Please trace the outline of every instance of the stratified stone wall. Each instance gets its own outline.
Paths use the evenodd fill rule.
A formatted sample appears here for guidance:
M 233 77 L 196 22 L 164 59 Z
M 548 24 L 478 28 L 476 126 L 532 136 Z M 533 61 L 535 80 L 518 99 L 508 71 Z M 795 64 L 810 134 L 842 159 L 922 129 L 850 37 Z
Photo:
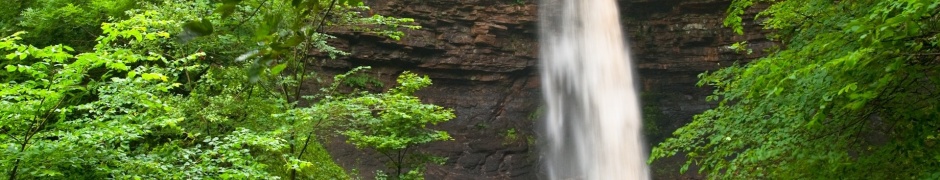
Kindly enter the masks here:
M 341 60 L 327 61 L 321 67 L 340 71 L 362 65 L 374 66 L 372 73 L 391 85 L 396 76 L 406 70 L 431 77 L 434 84 L 416 94 L 426 102 L 454 109 L 457 118 L 434 128 L 445 129 L 454 137 L 455 141 L 437 142 L 419 149 L 448 159 L 444 165 L 430 165 L 426 172 L 427 179 L 536 179 L 536 152 L 532 149 L 535 138 L 533 128 L 540 99 L 536 65 L 536 6 L 531 3 L 517 3 L 512 0 L 488 1 L 462 0 L 390 0 L 386 1 L 366 1 L 376 13 L 390 16 L 414 18 L 423 28 L 419 30 L 407 30 L 407 36 L 397 41 L 366 34 L 340 33 L 339 47 L 354 54 Z M 369 177 L 375 169 L 384 167 L 381 161 L 385 157 L 344 144 L 340 140 L 328 146 L 334 156 L 346 169 L 357 168 L 364 177 Z
M 336 33 L 338 47 L 354 55 L 337 60 L 325 61 L 318 65 L 325 72 L 338 72 L 362 65 L 374 66 L 371 74 L 391 85 L 397 75 L 406 70 L 430 76 L 435 84 L 417 93 L 424 101 L 455 109 L 456 119 L 434 127 L 446 130 L 454 137 L 454 141 L 434 143 L 418 148 L 422 151 L 449 158 L 444 165 L 429 165 L 426 179 L 535 179 L 540 176 L 535 131 L 541 95 L 537 73 L 537 6 L 530 0 L 366 0 L 375 13 L 391 16 L 414 18 L 423 28 L 419 30 L 408 30 L 406 37 L 398 41 L 361 33 Z M 714 106 L 703 99 L 712 90 L 695 86 L 699 73 L 757 57 L 763 53 L 759 50 L 747 56 L 734 53 L 729 47 L 734 42 L 747 40 L 753 48 L 762 49 L 772 45 L 759 32 L 755 23 L 748 24 L 749 34 L 739 36 L 721 26 L 729 0 L 620 0 L 621 12 L 636 66 L 639 69 L 646 113 L 650 113 L 650 123 L 659 126 L 657 131 L 648 133 L 652 142 L 658 142 L 676 128 L 690 121 L 693 115 Z M 357 168 L 359 173 L 368 178 L 374 170 L 383 168 L 383 156 L 367 150 L 358 150 L 344 143 L 340 137 L 327 146 L 336 159 L 347 169 Z M 692 175 L 678 176 L 678 159 L 654 165 L 652 172 L 661 179 L 696 178 Z

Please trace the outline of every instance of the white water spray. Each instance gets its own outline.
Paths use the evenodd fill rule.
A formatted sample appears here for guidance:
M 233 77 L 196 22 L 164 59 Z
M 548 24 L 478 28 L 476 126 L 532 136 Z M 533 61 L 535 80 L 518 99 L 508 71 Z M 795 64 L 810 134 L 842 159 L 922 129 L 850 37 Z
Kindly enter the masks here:
M 548 146 L 543 148 L 547 173 L 550 179 L 649 179 L 649 173 L 645 161 L 648 157 L 644 152 L 642 132 L 642 121 L 632 75 L 632 67 L 622 34 L 615 0 L 542 0 L 540 6 L 541 74 L 548 111 L 544 125 Z

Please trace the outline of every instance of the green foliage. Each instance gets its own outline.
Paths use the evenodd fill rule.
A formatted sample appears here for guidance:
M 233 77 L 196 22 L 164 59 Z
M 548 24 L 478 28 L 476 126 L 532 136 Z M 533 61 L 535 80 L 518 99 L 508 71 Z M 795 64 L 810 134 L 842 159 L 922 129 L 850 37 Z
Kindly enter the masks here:
M 384 83 L 383 83 L 377 79 L 368 75 L 359 73 L 356 73 L 346 77 L 343 81 L 343 84 L 350 87 L 357 88 L 364 88 L 368 89 L 373 88 L 380 88 L 384 86 Z
M 15 180 L 17 175 L 37 177 L 62 177 L 66 175 L 82 175 L 87 178 L 122 177 L 120 169 L 133 169 L 134 160 L 147 161 L 160 165 L 145 157 L 133 155 L 137 153 L 148 153 L 154 149 L 129 146 L 147 141 L 146 136 L 178 135 L 181 130 L 178 124 L 183 120 L 172 106 L 159 97 L 180 84 L 167 80 L 165 75 L 174 69 L 187 68 L 178 66 L 134 66 L 130 64 L 169 60 L 156 56 L 147 56 L 138 54 L 129 49 L 120 48 L 106 42 L 127 34 L 149 35 L 162 33 L 142 31 L 141 26 L 119 23 L 116 29 L 105 28 L 108 32 L 106 36 L 102 36 L 95 51 L 72 55 L 68 53 L 73 50 L 67 46 L 58 45 L 41 48 L 16 43 L 19 33 L 3 39 L 0 48 L 6 56 L 2 64 L 7 71 L 3 76 L 1 97 L 3 106 L 0 112 L 4 117 L 0 125 L 4 131 L 1 141 L 7 148 L 3 154 L 0 167 L 11 170 L 5 174 Z M 193 60 L 191 57 L 173 60 L 183 62 Z M 95 168 L 93 172 L 88 172 L 89 168 Z
M 541 119 L 545 113 L 545 107 L 543 106 L 538 106 L 535 110 L 529 113 L 527 117 L 530 120 L 535 121 Z
M 28 0 L 13 0 L 1 7 L 0 8 L 0 36 L 6 36 L 10 34 L 10 32 L 16 32 L 15 26 L 18 22 L 17 20 L 21 11 L 30 5 Z
M 414 19 L 388 17 L 377 15 L 369 17 L 363 17 L 359 12 L 369 10 L 360 0 L 273 0 L 270 5 L 265 5 L 268 0 L 253 1 L 249 0 L 231 0 L 222 2 L 215 11 L 214 15 L 226 19 L 236 13 L 240 7 L 251 7 L 254 1 L 257 5 L 249 16 L 257 15 L 261 17 L 256 20 L 252 33 L 252 40 L 257 42 L 260 46 L 251 48 L 255 49 L 243 54 L 236 59 L 240 61 L 252 61 L 252 66 L 249 74 L 255 83 L 262 70 L 275 67 L 280 64 L 302 64 L 294 61 L 308 61 L 308 53 L 297 53 L 296 46 L 312 47 L 333 58 L 337 56 L 347 54 L 327 44 L 326 40 L 333 37 L 320 31 L 328 27 L 376 34 L 398 40 L 403 36 L 403 32 L 398 30 L 401 28 L 417 29 L 421 27 L 413 24 Z M 218 34 L 212 30 L 220 28 L 217 22 L 193 19 L 188 21 L 184 27 L 185 33 L 199 35 L 205 35 Z M 303 72 L 303 66 L 295 66 Z M 284 58 L 285 55 L 294 55 L 290 58 Z M 261 8 L 266 6 L 272 6 L 276 8 Z
M 302 100 L 301 84 L 318 77 L 304 69 L 312 58 L 307 51 L 313 49 L 330 56 L 349 54 L 328 45 L 327 40 L 333 36 L 320 32 L 324 27 L 371 26 L 359 29 L 370 33 L 402 35 L 398 27 L 416 28 L 405 24 L 409 19 L 385 18 L 388 22 L 373 22 L 369 17 L 359 18 L 356 10 L 367 8 L 354 1 L 297 1 L 246 0 L 217 2 L 209 0 L 119 1 L 87 0 L 78 1 L 38 0 L 18 2 L 17 6 L 0 8 L 0 34 L 15 30 L 31 30 L 31 34 L 19 32 L 0 39 L 0 143 L 0 175 L 15 179 L 350 179 L 345 171 L 334 163 L 317 138 L 331 135 L 326 129 L 361 128 L 366 126 L 348 125 L 351 119 L 337 119 L 332 117 L 358 117 L 362 100 L 370 97 L 382 100 L 381 107 L 393 114 L 425 113 L 414 117 L 426 118 L 425 123 L 436 123 L 445 111 L 440 107 L 420 103 L 411 93 L 430 84 L 430 80 L 412 75 L 401 81 L 402 86 L 387 93 L 373 94 L 365 92 L 341 93 L 336 90 L 339 81 L 322 94 L 309 95 L 310 107 L 298 107 Z M 415 168 L 404 176 L 420 178 L 420 168 Z M 404 121 L 402 116 L 374 116 Z M 445 132 L 427 130 L 439 136 L 447 137 Z M 383 136 L 371 131 L 362 131 L 370 136 Z M 309 24 L 313 21 L 319 22 L 315 29 Z M 293 13 L 308 11 L 303 17 Z M 61 43 L 78 46 L 52 45 Z
M 401 179 L 399 180 L 417 180 L 424 179 L 423 176 L 423 171 L 424 170 L 419 167 L 408 171 L 407 173 L 401 174 L 396 178 L 392 178 L 386 173 L 384 171 L 378 170 L 375 172 L 376 176 L 376 180 Z
M 515 142 L 517 142 L 520 138 L 515 128 L 511 128 L 507 130 L 503 134 L 504 138 L 504 144 L 509 144 Z
M 30 44 L 44 46 L 60 43 L 70 44 L 81 50 L 90 49 L 95 43 L 95 38 L 101 33 L 99 27 L 102 22 L 106 22 L 111 17 L 126 17 L 124 11 L 135 8 L 138 1 L 129 0 L 16 0 L 11 7 L 0 10 L 0 35 L 18 31 L 28 31 L 33 33 L 24 36 L 24 41 Z
M 754 17 L 763 21 L 764 27 L 774 31 L 771 37 L 783 43 L 785 47 L 747 65 L 737 65 L 701 75 L 699 85 L 715 86 L 715 93 L 707 98 L 719 102 L 719 106 L 695 116 L 693 122 L 677 130 L 673 137 L 656 147 L 651 154 L 651 161 L 683 152 L 690 158 L 683 170 L 693 163 L 700 167 L 699 171 L 715 179 L 871 179 L 912 178 L 935 179 L 940 173 L 940 149 L 937 138 L 940 133 L 940 101 L 937 97 L 940 74 L 937 57 L 940 52 L 940 2 L 931 0 L 889 1 L 838 1 L 804 0 L 770 1 L 734 0 L 724 24 L 743 34 L 741 14 L 756 3 L 769 3 L 769 7 Z
M 349 120 L 348 128 L 341 133 L 348 137 L 348 142 L 360 148 L 371 148 L 386 156 L 391 163 L 390 168 L 394 168 L 398 179 L 413 179 L 419 176 L 412 173 L 420 173 L 421 164 L 428 162 L 427 157 L 408 151 L 415 146 L 435 141 L 452 140 L 447 132 L 427 128 L 427 126 L 447 121 L 454 118 L 453 110 L 430 104 L 423 104 L 418 98 L 413 96 L 414 92 L 431 84 L 431 80 L 427 77 L 421 77 L 405 71 L 397 80 L 400 85 L 380 94 L 367 94 L 338 101 L 325 101 L 333 106 L 346 106 L 342 108 L 351 111 L 342 113 L 341 117 Z M 412 169 L 408 172 L 404 172 L 403 169 Z
M 731 45 L 730 48 L 736 52 L 739 53 L 752 54 L 754 50 L 747 48 L 748 46 L 746 41 L 742 41 L 744 42 L 737 42 Z

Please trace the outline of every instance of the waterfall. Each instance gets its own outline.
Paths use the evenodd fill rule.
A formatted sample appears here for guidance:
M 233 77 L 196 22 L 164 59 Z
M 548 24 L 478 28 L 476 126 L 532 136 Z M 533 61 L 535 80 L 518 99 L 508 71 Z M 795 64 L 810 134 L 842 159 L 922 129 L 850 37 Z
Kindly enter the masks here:
M 646 159 L 642 134 L 642 122 L 629 54 L 623 39 L 615 0 L 542 0 L 540 6 L 540 50 L 542 83 L 547 106 L 547 113 L 543 124 L 544 134 L 547 144 L 542 148 L 544 165 L 549 179 L 649 179 L 649 171 L 645 163 Z

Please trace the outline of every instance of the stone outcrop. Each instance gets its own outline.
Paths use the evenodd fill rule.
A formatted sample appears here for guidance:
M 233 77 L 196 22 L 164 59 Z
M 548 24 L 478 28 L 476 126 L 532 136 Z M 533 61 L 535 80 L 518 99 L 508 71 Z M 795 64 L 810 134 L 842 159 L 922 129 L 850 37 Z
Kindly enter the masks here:
M 426 179 L 535 179 L 539 177 L 536 126 L 541 99 L 537 67 L 537 7 L 534 0 L 392 0 L 374 1 L 366 1 L 375 13 L 392 16 L 413 18 L 424 28 L 406 31 L 407 36 L 398 41 L 367 34 L 351 33 L 338 33 L 335 42 L 338 47 L 353 54 L 338 60 L 326 61 L 319 65 L 327 72 L 337 72 L 363 65 L 373 66 L 371 74 L 392 85 L 395 77 L 405 70 L 430 76 L 435 84 L 416 94 L 426 102 L 454 109 L 458 118 L 435 127 L 449 131 L 455 140 L 430 144 L 419 148 L 421 151 L 448 158 L 444 165 L 428 165 Z M 689 121 L 693 115 L 714 106 L 703 100 L 712 90 L 695 86 L 699 73 L 760 56 L 760 49 L 773 45 L 759 33 L 757 24 L 748 23 L 748 34 L 736 35 L 721 26 L 729 0 L 620 0 L 621 12 L 636 66 L 640 71 L 645 108 L 651 123 L 659 127 L 648 133 L 652 142 L 658 142 L 676 128 Z M 356 168 L 361 175 L 368 178 L 374 170 L 383 168 L 383 156 L 364 150 L 357 150 L 340 139 L 327 146 L 339 163 L 348 169 Z M 690 175 L 678 176 L 678 161 L 655 164 L 652 171 L 657 177 L 672 179 L 694 177 Z M 748 40 L 755 53 L 750 55 L 741 55 L 728 48 L 733 42 Z
M 419 149 L 425 152 L 448 158 L 444 165 L 430 165 L 426 171 L 427 179 L 536 179 L 536 151 L 531 150 L 535 139 L 533 134 L 534 112 L 539 105 L 540 94 L 536 68 L 536 6 L 531 3 L 517 3 L 511 0 L 499 1 L 451 0 L 420 1 L 416 0 L 393 0 L 389 1 L 366 1 L 373 9 L 374 13 L 392 16 L 413 18 L 424 28 L 417 30 L 408 30 L 405 37 L 398 41 L 367 34 L 338 34 L 337 47 L 353 54 L 340 60 L 326 61 L 322 67 L 342 71 L 355 66 L 366 65 L 373 66 L 372 74 L 392 85 L 394 77 L 406 70 L 431 77 L 434 85 L 415 93 L 426 102 L 454 109 L 457 118 L 434 128 L 446 130 L 454 137 L 454 141 L 432 143 Z M 375 169 L 384 167 L 381 161 L 386 157 L 343 144 L 341 140 L 328 146 L 331 152 L 341 165 L 348 169 L 355 168 L 365 177 L 369 177 Z

